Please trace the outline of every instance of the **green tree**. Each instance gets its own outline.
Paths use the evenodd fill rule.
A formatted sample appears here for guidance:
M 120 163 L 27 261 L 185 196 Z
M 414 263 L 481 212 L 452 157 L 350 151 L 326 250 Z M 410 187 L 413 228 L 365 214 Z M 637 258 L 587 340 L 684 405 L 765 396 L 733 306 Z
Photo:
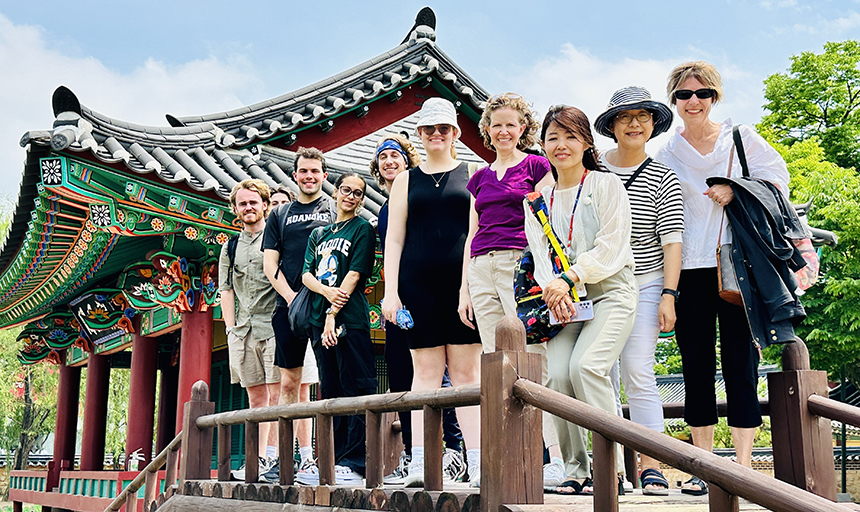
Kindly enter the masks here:
M 768 101 L 763 107 L 770 112 L 761 119 L 761 126 L 770 129 L 781 143 L 788 145 L 817 136 L 827 160 L 842 167 L 860 169 L 860 67 L 860 41 L 848 40 L 841 42 L 825 43 L 823 53 L 804 52 L 791 57 L 791 65 L 787 73 L 779 73 L 772 75 L 765 80 L 765 97 Z
M 813 368 L 825 370 L 832 376 L 837 377 L 844 363 L 853 382 L 860 383 L 860 194 L 860 176 L 854 170 L 843 168 L 826 160 L 825 151 L 815 137 L 786 146 L 777 142 L 778 135 L 761 125 L 761 132 L 785 159 L 791 176 L 791 198 L 793 203 L 804 203 L 812 199 L 814 206 L 808 217 L 810 225 L 835 232 L 840 240 L 836 247 L 823 247 L 821 251 L 821 271 L 819 282 L 801 297 L 808 316 L 796 331 L 807 343 Z M 771 358 L 777 354 L 770 352 Z

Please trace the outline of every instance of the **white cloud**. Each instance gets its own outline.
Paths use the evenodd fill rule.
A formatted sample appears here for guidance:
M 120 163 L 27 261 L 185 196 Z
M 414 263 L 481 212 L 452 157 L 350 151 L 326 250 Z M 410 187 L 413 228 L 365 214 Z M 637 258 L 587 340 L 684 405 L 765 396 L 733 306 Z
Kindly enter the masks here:
M 756 124 L 761 116 L 763 78 L 730 64 L 726 56 L 706 55 L 695 49 L 688 49 L 689 55 L 662 60 L 651 59 L 641 60 L 627 58 L 617 61 L 606 61 L 568 43 L 562 46 L 558 54 L 541 59 L 533 66 L 511 81 L 510 90 L 517 91 L 534 103 L 534 107 L 542 117 L 550 105 L 561 103 L 575 106 L 583 110 L 592 122 L 604 111 L 613 92 L 625 86 L 638 85 L 645 87 L 651 92 L 653 98 L 668 104 L 665 88 L 667 76 L 676 65 L 686 61 L 705 59 L 714 63 L 720 71 L 723 78 L 726 100 L 713 108 L 711 119 L 720 122 L 728 116 L 738 123 Z M 648 150 L 652 153 L 667 140 L 668 134 L 662 134 L 648 143 Z M 615 145 L 611 139 L 596 135 L 595 142 L 599 149 L 606 149 Z M 676 115 L 673 127 L 683 124 Z
M 0 111 L 3 115 L 0 131 L 0 194 L 17 197 L 25 152 L 18 144 L 21 135 L 29 130 L 49 129 L 52 124 L 51 95 L 58 85 L 65 85 L 73 91 L 84 105 L 105 115 L 135 124 L 167 126 L 164 114 L 169 113 L 180 116 L 221 111 L 242 106 L 241 97 L 257 97 L 262 86 L 251 63 L 241 55 L 219 58 L 212 56 L 171 67 L 152 58 L 137 65 L 129 72 L 121 73 L 110 69 L 95 57 L 71 57 L 40 27 L 16 25 L 0 13 L 0 91 Z
M 830 24 L 835 31 L 848 31 L 860 27 L 860 15 L 855 11 L 851 11 L 845 16 L 833 20 Z
M 797 7 L 797 0 L 785 0 L 777 1 L 765 0 L 759 3 L 764 8 L 770 10 L 777 8 L 782 8 Z

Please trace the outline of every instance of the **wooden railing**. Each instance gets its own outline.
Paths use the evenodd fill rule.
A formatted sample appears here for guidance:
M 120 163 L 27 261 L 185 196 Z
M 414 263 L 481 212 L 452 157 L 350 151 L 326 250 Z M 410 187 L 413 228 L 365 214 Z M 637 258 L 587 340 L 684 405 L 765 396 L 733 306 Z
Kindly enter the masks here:
M 855 424 L 860 423 L 860 411 L 815 395 L 826 390 L 826 374 L 809 370 L 802 342 L 785 346 L 783 364 L 786 371 L 769 374 L 770 408 L 774 444 L 782 449 L 774 450 L 776 479 L 541 386 L 541 356 L 525 352 L 525 331 L 516 318 L 505 318 L 497 327 L 496 352 L 482 355 L 481 385 L 338 399 L 212 414 L 215 405 L 208 401 L 208 387 L 201 381 L 194 385 L 191 401 L 185 406 L 179 488 L 184 489 L 186 480 L 209 480 L 214 427 L 218 427 L 218 480 L 230 479 L 230 428 L 244 424 L 246 428 L 245 447 L 246 460 L 257 460 L 259 422 L 278 421 L 281 461 L 292 459 L 293 419 L 316 417 L 317 451 L 321 485 L 335 484 L 332 416 L 365 413 L 367 420 L 367 488 L 382 485 L 382 413 L 419 409 L 424 410 L 425 490 L 442 490 L 442 408 L 481 405 L 481 512 L 497 512 L 501 505 L 543 504 L 541 409 L 592 431 L 596 511 L 618 511 L 616 442 L 710 482 L 709 504 L 711 512 L 738 511 L 738 496 L 776 511 L 846 511 L 835 499 L 835 474 L 828 422 L 818 421 L 825 416 Z M 291 464 L 281 464 L 280 484 L 291 484 L 294 476 Z M 257 481 L 256 464 L 246 465 L 246 483 Z
M 143 512 L 149 512 L 152 503 L 156 501 L 159 489 L 158 473 L 166 464 L 165 485 L 166 490 L 177 481 L 177 463 L 181 446 L 182 435 L 181 431 L 134 479 L 109 505 L 104 512 L 112 512 L 119 511 L 124 504 L 127 512 L 136 512 L 138 493 L 141 486 L 145 485 L 143 507 Z

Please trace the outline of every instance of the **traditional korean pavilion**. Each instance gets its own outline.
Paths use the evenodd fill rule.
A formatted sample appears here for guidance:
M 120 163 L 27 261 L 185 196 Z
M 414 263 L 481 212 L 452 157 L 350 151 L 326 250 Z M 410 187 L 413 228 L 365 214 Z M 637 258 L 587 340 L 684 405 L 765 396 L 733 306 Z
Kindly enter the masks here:
M 347 169 L 368 176 L 368 200 L 363 214 L 373 219 L 386 196 L 369 177 L 367 166 L 379 137 L 386 132 L 414 132 L 416 114 L 425 99 L 443 96 L 456 104 L 463 132 L 458 147 L 461 159 L 474 162 L 491 159 L 476 126 L 488 94 L 436 45 L 434 12 L 425 7 L 405 40 L 394 48 L 337 75 L 272 99 L 226 112 L 186 117 L 167 115 L 167 126 L 151 127 L 121 121 L 87 108 L 71 90 L 60 85 L 51 98 L 55 120 L 50 129 L 28 131 L 19 142 L 28 150 L 11 230 L 0 248 L 0 328 L 21 326 L 19 359 L 24 365 L 46 360 L 60 367 L 54 459 L 41 491 L 55 489 L 74 464 L 81 370 L 86 367 L 87 380 L 81 444 L 80 471 L 102 470 L 110 368 L 131 368 L 127 455 L 141 448 L 146 461 L 172 439 L 181 426 L 181 411 L 195 380 L 208 382 L 219 411 L 241 408 L 245 392 L 230 384 L 217 287 L 217 258 L 222 244 L 240 228 L 227 200 L 232 186 L 246 178 L 260 178 L 272 187 L 282 184 L 297 190 L 291 176 L 295 148 L 316 146 L 326 154 L 330 170 L 324 190 L 331 194 L 336 177 Z M 18 491 L 15 500 L 52 505 Z M 378 326 L 378 305 L 370 315 Z M 157 442 L 153 445 L 153 426 L 157 426 Z M 159 370 L 161 386 L 155 389 Z M 370 288 L 371 299 L 380 297 Z

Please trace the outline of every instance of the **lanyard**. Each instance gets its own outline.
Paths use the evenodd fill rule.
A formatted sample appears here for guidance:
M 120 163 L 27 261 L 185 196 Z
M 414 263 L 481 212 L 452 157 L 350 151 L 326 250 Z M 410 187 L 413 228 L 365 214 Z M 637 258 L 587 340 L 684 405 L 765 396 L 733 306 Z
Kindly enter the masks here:
M 569 229 L 568 244 L 568 248 L 571 248 L 572 244 L 572 234 L 574 218 L 575 214 L 583 187 L 584 181 L 588 173 L 588 169 L 585 169 L 582 176 L 577 193 L 573 207 L 571 217 Z M 552 211 L 554 200 L 555 184 L 551 192 L 550 201 L 550 214 Z

